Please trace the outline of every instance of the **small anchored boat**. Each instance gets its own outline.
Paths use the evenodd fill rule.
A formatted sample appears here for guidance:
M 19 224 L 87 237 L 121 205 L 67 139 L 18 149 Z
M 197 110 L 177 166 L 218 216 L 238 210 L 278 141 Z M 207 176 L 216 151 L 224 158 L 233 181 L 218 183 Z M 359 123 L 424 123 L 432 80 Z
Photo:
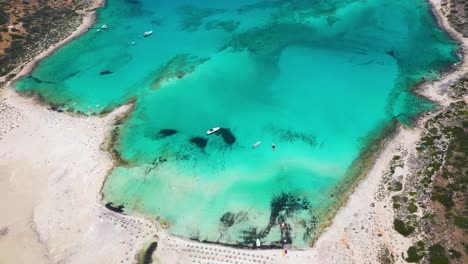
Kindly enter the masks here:
M 256 148 L 262 143 L 259 141 L 253 144 L 253 148 Z
M 104 24 L 104 25 L 101 26 L 101 28 L 105 30 L 106 29 L 108 29 L 108 26 Z
M 213 128 L 208 130 L 206 133 L 208 135 L 212 134 L 220 130 L 220 127 L 215 127 Z
M 146 37 L 150 36 L 153 32 L 154 31 L 147 31 L 146 33 L 145 31 L 143 36 Z
M 256 242 L 256 247 L 260 247 L 261 245 L 261 243 L 259 239 L 257 237 Z

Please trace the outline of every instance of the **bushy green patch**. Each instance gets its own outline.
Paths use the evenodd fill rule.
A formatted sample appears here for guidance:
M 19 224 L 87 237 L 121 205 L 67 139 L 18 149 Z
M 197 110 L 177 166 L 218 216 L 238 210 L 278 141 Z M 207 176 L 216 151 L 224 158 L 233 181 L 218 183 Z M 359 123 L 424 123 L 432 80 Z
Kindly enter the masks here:
M 397 232 L 406 237 L 407 236 L 414 232 L 415 228 L 412 226 L 399 219 L 394 219 L 394 228 Z
M 407 253 L 408 257 L 405 260 L 408 262 L 412 263 L 416 263 L 420 261 L 423 257 L 423 256 L 419 250 L 414 246 L 410 246 L 408 250 L 407 249 Z
M 464 217 L 463 215 L 457 214 L 455 215 L 454 216 L 454 221 L 455 225 L 461 228 L 468 229 L 468 218 Z
M 410 213 L 415 213 L 418 209 L 418 208 L 414 203 L 410 203 L 408 206 L 408 208 L 407 208 Z
M 443 187 L 437 187 L 436 185 L 434 192 L 431 197 L 431 198 L 433 201 L 437 201 L 446 207 L 446 209 L 451 209 L 449 208 L 453 207 L 454 203 L 453 199 L 452 194 L 450 191 Z
M 462 253 L 454 249 L 450 249 L 449 252 L 451 257 L 457 259 L 461 258 L 462 254 Z
M 395 182 L 394 186 L 393 191 L 401 191 L 403 187 L 402 183 L 397 181 L 398 182 Z
M 445 250 L 442 245 L 441 245 L 438 243 L 429 247 L 429 260 L 431 264 L 447 264 L 449 263 L 449 259 L 445 256 Z

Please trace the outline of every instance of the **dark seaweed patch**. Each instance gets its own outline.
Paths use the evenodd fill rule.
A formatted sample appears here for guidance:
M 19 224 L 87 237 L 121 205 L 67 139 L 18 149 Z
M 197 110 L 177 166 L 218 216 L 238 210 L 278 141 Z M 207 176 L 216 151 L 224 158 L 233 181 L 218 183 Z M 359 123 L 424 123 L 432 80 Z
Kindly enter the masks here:
M 198 137 L 194 137 L 190 139 L 190 143 L 192 143 L 196 145 L 198 147 L 202 149 L 204 149 L 206 147 L 207 143 L 208 140 L 206 138 Z
M 222 137 L 226 144 L 231 145 L 235 143 L 236 139 L 232 132 L 227 128 L 221 128 L 219 131 L 219 133 Z
M 395 57 L 395 51 L 394 50 L 390 50 L 385 52 L 387 53 L 387 54 L 392 57 Z
M 171 136 L 177 133 L 178 131 L 174 129 L 161 129 L 159 132 L 159 134 L 163 136 L 163 138 L 166 137 Z
M 285 141 L 290 142 L 301 141 L 311 146 L 315 146 L 317 142 L 316 141 L 316 137 L 311 134 L 307 134 L 299 132 L 292 131 L 292 130 L 273 127 L 268 128 L 278 136 L 280 141 Z
M 117 213 L 123 213 L 124 211 L 124 206 L 122 205 L 116 206 L 118 207 L 114 206 L 113 206 L 112 202 L 108 202 L 110 203 L 105 204 L 105 207 L 110 210 Z
M 235 217 L 233 213 L 229 212 L 228 212 L 224 214 L 223 215 L 220 220 L 223 225 L 223 226 L 228 227 L 232 226 L 235 222 Z
M 104 70 L 106 71 L 102 71 L 101 70 L 100 75 L 108 75 L 113 73 L 113 72 L 109 70 Z
M 154 159 L 146 169 L 145 172 L 147 174 L 149 173 L 160 165 L 166 162 L 167 162 L 167 158 L 161 157 L 157 157 L 159 158 Z
M 76 76 L 79 72 L 80 74 L 80 71 L 76 71 L 74 72 L 70 74 L 69 74 L 67 78 L 70 78 Z
M 237 223 L 241 222 L 247 219 L 249 217 L 248 216 L 247 212 L 243 211 L 241 211 L 237 213 L 227 212 L 220 218 L 220 221 L 223 227 L 227 228 L 232 226 Z
M 152 256 L 155 250 L 157 249 L 158 244 L 155 240 L 155 242 L 152 242 L 146 251 L 144 256 L 143 263 L 144 264 L 148 264 L 153 263 L 152 258 Z
M 218 30 L 216 29 L 224 30 L 228 32 L 232 32 L 237 29 L 241 22 L 232 20 L 228 20 L 226 21 L 210 21 L 206 23 L 205 28 L 208 30 Z
M 34 76 L 30 75 L 31 76 L 26 77 L 31 79 L 38 83 L 43 83 L 52 84 L 55 82 L 45 81 L 44 81 Z

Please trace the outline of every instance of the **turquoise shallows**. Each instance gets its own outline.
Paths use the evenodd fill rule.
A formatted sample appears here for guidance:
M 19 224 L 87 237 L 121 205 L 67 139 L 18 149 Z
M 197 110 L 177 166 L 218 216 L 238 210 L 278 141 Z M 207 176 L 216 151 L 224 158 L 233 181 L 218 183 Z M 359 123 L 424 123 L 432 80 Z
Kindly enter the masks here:
M 17 90 L 37 94 L 58 108 L 90 114 L 110 110 L 133 99 L 136 104 L 134 111 L 117 126 L 115 148 L 122 162 L 112 172 L 103 188 L 106 202 L 125 206 L 126 210 L 158 217 L 170 224 L 170 233 L 188 238 L 233 244 L 253 245 L 258 237 L 264 245 L 287 243 L 297 247 L 305 246 L 314 239 L 319 225 L 325 221 L 325 214 L 341 198 L 331 195 L 346 177 L 351 165 L 366 147 L 367 138 L 394 119 L 407 122 L 418 113 L 431 108 L 431 104 L 412 94 L 409 89 L 424 78 L 436 77 L 456 60 L 453 54 L 457 47 L 442 30 L 438 29 L 427 4 L 424 0 L 364 0 L 193 1 L 109 0 L 106 7 L 100 10 L 98 20 L 94 28 L 41 62 L 31 75 L 16 83 Z M 207 136 L 205 131 L 216 126 L 223 127 L 220 132 Z M 143 38 L 143 32 L 151 30 L 154 34 Z M 259 140 L 262 144 L 255 149 L 251 145 Z M 105 23 L 109 28 L 98 30 Z

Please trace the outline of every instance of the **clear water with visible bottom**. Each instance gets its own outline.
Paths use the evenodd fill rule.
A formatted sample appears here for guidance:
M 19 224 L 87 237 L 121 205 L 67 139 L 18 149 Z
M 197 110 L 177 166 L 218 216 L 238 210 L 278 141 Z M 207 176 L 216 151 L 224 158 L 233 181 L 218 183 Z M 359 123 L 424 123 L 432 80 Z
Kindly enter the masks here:
M 121 161 L 110 174 L 103 188 L 105 201 L 124 206 L 127 212 L 137 212 L 157 217 L 169 224 L 171 233 L 188 238 L 231 244 L 253 245 L 258 237 L 264 245 L 292 244 L 297 247 L 305 246 L 314 239 L 319 226 L 340 199 L 335 190 L 347 176 L 350 168 L 366 147 L 369 138 L 395 119 L 407 123 L 417 114 L 432 107 L 430 103 L 412 94 L 409 89 L 420 80 L 435 78 L 457 59 L 452 55 L 457 47 L 436 24 L 427 2 L 420 0 L 287 0 L 191 1 L 109 0 L 106 7 L 99 10 L 98 20 L 94 28 L 41 62 L 31 75 L 15 83 L 19 91 L 37 94 L 60 109 L 91 114 L 110 110 L 133 100 L 136 105 L 134 111 L 117 126 L 114 148 Z M 223 128 L 217 133 L 206 136 L 206 130 L 218 126 Z M 143 38 L 143 32 L 153 30 L 153 35 Z M 251 145 L 258 141 L 262 142 L 256 149 Z M 105 23 L 109 29 L 98 29 Z

